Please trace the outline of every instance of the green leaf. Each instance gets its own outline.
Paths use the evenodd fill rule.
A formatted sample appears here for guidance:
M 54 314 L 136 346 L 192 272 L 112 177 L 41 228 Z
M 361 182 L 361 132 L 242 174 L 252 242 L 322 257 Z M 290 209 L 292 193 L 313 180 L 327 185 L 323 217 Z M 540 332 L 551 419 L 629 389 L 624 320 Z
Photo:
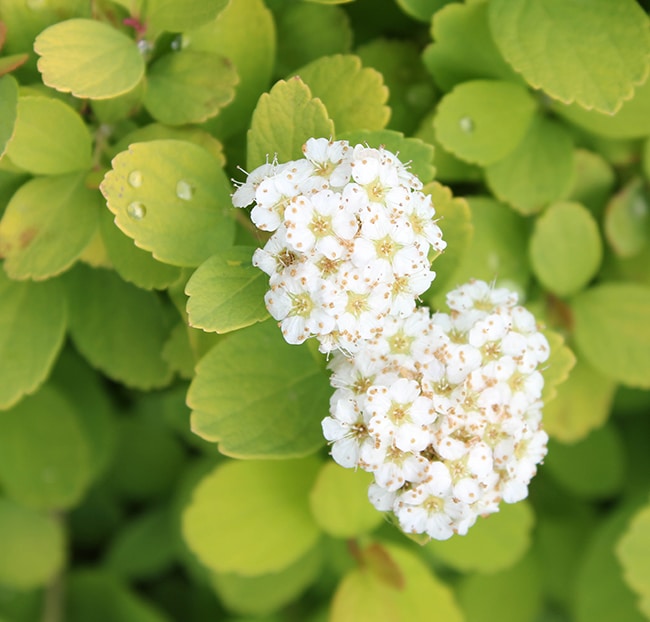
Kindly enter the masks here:
M 371 147 L 378 148 L 382 146 L 397 155 L 402 162 L 408 165 L 410 172 L 416 175 L 424 184 L 432 180 L 435 174 L 435 167 L 431 164 L 434 152 L 433 148 L 420 139 L 414 138 L 406 138 L 401 132 L 385 129 L 376 131 L 358 130 L 342 134 L 338 138 L 348 140 L 351 145 L 360 144 L 367 144 Z
M 320 422 L 328 413 L 328 401 L 331 390 L 320 365 L 305 348 L 295 348 L 284 341 L 274 321 L 254 325 L 233 334 L 218 343 L 198 364 L 195 378 L 189 389 L 187 401 L 192 410 L 192 429 L 204 439 L 220 443 L 219 448 L 222 453 L 238 458 L 286 458 L 310 454 L 323 444 Z
M 102 205 L 101 197 L 97 191 L 90 190 L 84 186 L 85 175 L 79 173 L 62 176 L 36 178 L 26 183 L 13 195 L 0 222 L 0 254 L 5 257 L 4 269 L 11 278 L 40 280 L 50 278 L 68 269 L 79 257 L 88 244 L 98 225 L 98 218 Z
M 256 107 L 248 133 L 247 152 L 247 169 L 251 171 L 276 155 L 281 163 L 302 157 L 302 146 L 309 137 L 329 137 L 334 135 L 334 126 L 322 101 L 312 96 L 310 89 L 298 76 L 286 81 L 281 80 L 274 85 L 270 92 L 262 95 Z
M 470 208 L 466 200 L 459 197 L 454 197 L 450 189 L 436 182 L 432 182 L 423 188 L 424 193 L 431 195 L 439 225 L 443 233 L 443 238 L 447 243 L 446 249 L 435 261 L 434 267 L 436 272 L 436 277 L 429 291 L 430 293 L 443 291 L 448 280 L 460 264 L 464 254 L 467 250 L 472 239 L 474 230 L 472 225 Z
M 467 575 L 461 579 L 458 585 L 458 599 L 466 616 L 466 620 L 473 622 L 505 622 L 533 622 L 537 621 L 542 602 L 542 593 L 536 561 L 530 554 L 514 566 L 498 573 L 486 575 L 479 573 Z
M 182 125 L 190 123 L 200 123 L 215 115 L 234 98 L 236 84 L 238 80 L 236 72 L 228 59 L 214 53 L 183 50 L 167 54 L 155 61 L 148 72 L 146 88 L 143 101 L 147 110 L 157 121 L 171 125 Z
M 45 585 L 62 569 L 65 557 L 65 537 L 62 523 L 52 517 L 46 516 L 17 504 L 10 500 L 0 497 L 0 531 L 2 538 L 0 545 L 0 584 L 22 590 L 32 589 Z
M 308 495 L 320 463 L 313 458 L 290 461 L 230 461 L 220 466 L 201 481 L 195 490 L 192 501 L 186 509 L 183 518 L 183 533 L 189 547 L 205 565 L 218 572 L 232 572 L 246 576 L 257 576 L 285 569 L 306 554 L 317 542 L 319 531 L 309 512 Z
M 66 577 L 65 610 L 62 618 L 69 622 L 86 622 L 91 619 L 95 622 L 171 622 L 171 619 L 159 612 L 148 602 L 128 589 L 116 577 L 98 570 L 77 570 Z
M 17 119 L 13 137 L 8 146 L 6 154 L 17 166 L 33 174 L 54 175 L 89 169 L 91 165 L 91 136 L 80 115 L 69 106 L 61 101 L 49 97 L 35 96 L 23 96 L 18 99 Z
M 483 78 L 515 82 L 520 83 L 521 79 L 505 61 L 496 47 L 488 26 L 487 3 L 465 4 L 451 3 L 436 13 L 432 25 L 432 37 L 434 42 L 424 50 L 423 61 L 438 85 L 446 92 L 462 82 Z
M 528 264 L 521 259 L 526 253 L 527 223 L 523 218 L 505 205 L 487 197 L 468 197 L 467 201 L 469 205 L 474 233 L 455 271 L 444 281 L 446 289 L 451 289 L 474 278 L 522 289 L 527 285 L 530 276 Z M 436 292 L 433 307 L 439 307 L 444 303 L 444 294 Z M 444 223 L 440 224 L 444 235 Z M 441 262 L 447 251 L 440 258 Z
M 627 583 L 640 597 L 639 607 L 646 617 L 650 617 L 650 504 L 646 505 L 636 512 L 631 521 L 627 530 L 618 542 L 616 549 L 617 556 L 623 567 L 624 577 Z
M 4 155 L 6 147 L 14 133 L 15 124 L 17 116 L 18 90 L 17 83 L 13 77 L 9 76 L 3 76 L 0 80 L 0 158 Z
M 506 157 L 486 168 L 486 180 L 494 195 L 501 200 L 510 204 L 525 215 L 536 212 L 549 203 L 565 196 L 573 179 L 574 165 L 573 144 L 570 136 L 562 125 L 541 116 L 536 116 L 520 144 Z
M 177 266 L 197 266 L 219 249 L 231 244 L 234 234 L 234 224 L 227 211 L 231 204 L 229 183 L 218 161 L 206 150 L 192 143 L 175 140 L 157 140 L 149 142 L 132 144 L 127 151 L 113 158 L 113 169 L 107 173 L 100 187 L 120 229 L 135 241 L 140 248 L 151 251 L 156 259 Z
M 115 537 L 108 548 L 104 562 L 104 567 L 118 576 L 126 580 L 141 580 L 158 575 L 168 569 L 173 564 L 178 537 L 174 530 L 170 514 L 166 509 L 154 509 L 138 516 L 131 520 Z
M 606 238 L 613 250 L 621 257 L 631 257 L 639 254 L 648 243 L 650 236 L 650 207 L 643 188 L 643 180 L 638 177 L 634 177 L 615 195 L 610 200 L 605 211 L 604 230 Z
M 590 212 L 583 206 L 578 203 L 568 202 L 557 202 L 552 205 L 536 220 L 530 241 L 529 254 L 532 268 L 539 281 L 551 292 L 562 297 L 574 294 L 582 289 L 596 274 L 602 260 L 602 243 L 597 224 Z
M 650 115 L 648 115 L 648 109 L 650 105 L 650 80 L 646 80 L 643 84 L 637 87 L 633 97 L 624 102 L 616 113 L 610 114 L 593 110 L 586 110 L 576 103 L 568 105 L 557 102 L 552 103 L 552 110 L 570 122 L 599 136 L 617 139 L 627 139 L 643 137 L 650 135 Z
M 616 556 L 616 545 L 627 526 L 631 516 L 636 509 L 635 505 L 626 504 L 618 508 L 599 528 L 591 540 L 578 572 L 574 594 L 574 614 L 576 622 L 647 622 L 647 618 L 640 613 L 637 607 L 637 598 L 623 580 L 620 563 Z
M 536 103 L 524 87 L 513 83 L 502 81 L 474 80 L 462 83 L 456 87 L 439 102 L 434 123 L 437 138 L 445 148 L 464 160 L 483 165 L 488 165 L 500 160 L 512 152 L 523 140 L 534 117 Z
M 100 222 L 101 238 L 105 247 L 108 258 L 116 271 L 124 280 L 144 289 L 165 289 L 172 283 L 179 279 L 181 274 L 181 268 L 157 261 L 150 253 L 139 248 L 134 244 L 133 240 L 123 233 L 115 225 L 111 212 L 107 209 L 103 209 L 100 214 Z
M 59 392 L 45 385 L 39 392 L 24 399 L 0 417 L 0 480 L 7 495 L 25 506 L 41 509 L 61 510 L 69 508 L 78 503 L 90 482 L 91 473 L 90 448 L 71 405 Z
M 394 566 L 400 580 L 397 585 L 390 582 L 367 566 L 363 565 L 349 572 L 343 579 L 337 589 L 332 602 L 329 621 L 334 622 L 357 622 L 361 620 L 371 620 L 375 622 L 391 622 L 395 620 L 429 620 L 434 612 L 437 619 L 447 622 L 461 622 L 464 618 L 449 587 L 432 574 L 429 568 L 413 553 L 393 545 L 382 544 L 382 548 Z
M 372 475 L 361 470 L 351 470 L 343 468 L 333 462 L 327 462 L 321 468 L 313 488 L 310 493 L 310 507 L 315 520 L 326 533 L 334 537 L 349 538 L 361 536 L 374 530 L 383 522 L 384 516 L 373 507 L 368 500 L 367 491 L 373 480 Z
M 278 572 L 251 577 L 234 574 L 219 573 L 212 576 L 211 581 L 220 599 L 229 610 L 245 615 L 258 616 L 267 615 L 278 610 L 297 598 L 306 588 L 318 578 L 322 563 L 322 550 L 317 546 L 291 565 Z
M 430 22 L 432 17 L 446 5 L 454 0 L 397 0 L 397 3 L 403 11 L 412 17 L 420 21 L 428 23 Z
M 647 321 L 650 316 L 650 289 L 639 285 L 624 283 L 604 283 L 579 294 L 570 302 L 573 313 L 575 343 L 590 365 L 602 374 L 627 386 L 645 388 L 650 388 L 650 326 Z
M 264 302 L 264 296 L 268 288 L 267 278 L 265 274 L 251 263 L 253 248 L 236 246 L 216 254 L 198 268 L 187 283 L 185 292 L 189 297 L 187 308 L 190 326 L 220 333 L 233 331 L 267 319 L 268 315 Z
M 135 388 L 149 389 L 166 385 L 170 378 L 170 371 L 160 355 L 168 333 L 167 320 L 159 299 L 154 293 L 144 291 L 124 282 L 112 272 L 104 269 L 94 270 L 81 265 L 66 275 L 70 318 L 70 333 L 76 347 L 92 365 L 114 380 Z
M 171 332 L 169 338 L 164 346 L 162 354 L 163 358 L 169 366 L 172 371 L 176 373 L 182 378 L 190 380 L 194 377 L 194 368 L 197 361 L 190 341 L 189 332 L 194 330 L 187 326 L 184 321 L 180 321 Z M 194 435 L 194 439 L 198 438 Z
M 616 180 L 612 166 L 600 155 L 583 149 L 576 149 L 574 153 L 574 177 L 572 186 L 566 197 L 568 200 L 580 203 L 588 208 L 598 219 L 610 197 Z
M 647 76 L 649 67 L 650 34 L 647 15 L 634 0 L 591 0 L 588 11 L 581 0 L 496 0 L 489 4 L 490 27 L 496 43 L 504 57 L 525 79 L 534 89 L 542 89 L 553 97 L 568 104 L 575 101 L 583 107 L 611 114 L 619 109 L 623 101 L 632 97 L 635 86 L 642 83 Z M 607 32 L 607 37 L 602 37 L 602 32 Z
M 335 6 L 327 6 L 306 2 L 288 3 L 277 12 L 276 22 L 278 46 L 275 73 L 284 76 L 304 65 L 321 57 L 339 53 L 348 53 L 351 48 L 353 36 L 348 15 L 342 8 Z
M 59 281 L 50 281 L 38 284 L 29 282 L 20 283 L 7 278 L 4 271 L 0 270 L 0 378 L 0 409 L 5 409 L 16 403 L 24 394 L 31 393 L 45 381 L 62 346 L 67 324 L 66 300 Z
M 185 0 L 181 3 L 170 0 L 147 0 L 145 17 L 147 26 L 155 32 L 165 31 L 176 32 L 183 32 L 200 26 L 216 18 L 228 3 L 228 0 Z
M 545 459 L 543 468 L 548 473 L 570 493 L 582 498 L 599 499 L 612 497 L 620 491 L 624 481 L 626 466 L 625 448 L 618 432 L 612 425 L 606 425 L 593 431 L 579 442 L 569 445 L 564 445 L 553 440 L 549 442 L 548 454 Z
M 387 125 L 390 115 L 390 109 L 385 105 L 388 99 L 388 90 L 383 81 L 382 75 L 374 69 L 362 67 L 360 58 L 352 55 L 334 55 L 320 58 L 300 69 L 297 73 L 309 87 L 313 96 L 319 98 L 325 105 L 328 113 L 335 125 L 337 134 L 359 129 L 372 130 L 382 129 Z
M 433 557 L 462 572 L 494 573 L 511 567 L 522 558 L 531 545 L 531 536 L 534 520 L 534 512 L 526 501 L 510 505 L 502 503 L 498 512 L 484 517 L 479 517 L 477 521 L 463 537 L 454 537 L 445 541 L 432 540 L 425 547 L 425 551 Z
M 187 50 L 212 52 L 229 58 L 233 64 L 239 77 L 234 101 L 217 116 L 209 121 L 208 125 L 215 135 L 225 138 L 243 131 L 249 126 L 250 118 L 259 97 L 267 88 L 270 82 L 276 53 L 276 40 L 273 16 L 262 0 L 240 0 L 229 3 L 216 19 L 196 30 L 190 31 L 182 38 Z
M 387 128 L 401 131 L 408 135 L 412 135 L 424 115 L 433 107 L 436 93 L 431 78 L 422 63 L 419 46 L 414 41 L 398 40 L 376 39 L 356 49 L 356 52 L 365 67 L 372 67 L 381 73 L 389 90 L 388 105 L 392 111 Z
M 145 63 L 134 41 L 121 32 L 105 23 L 88 19 L 72 19 L 54 24 L 39 34 L 34 43 L 34 49 L 41 57 L 38 61 L 38 68 L 46 85 L 63 92 L 70 92 L 77 98 L 103 99 L 118 96 L 134 88 L 144 75 Z
M 17 54 L 8 56 L 0 57 L 0 76 L 3 76 L 15 70 L 21 66 L 26 63 L 29 58 L 29 54 L 24 53 L 22 54 Z

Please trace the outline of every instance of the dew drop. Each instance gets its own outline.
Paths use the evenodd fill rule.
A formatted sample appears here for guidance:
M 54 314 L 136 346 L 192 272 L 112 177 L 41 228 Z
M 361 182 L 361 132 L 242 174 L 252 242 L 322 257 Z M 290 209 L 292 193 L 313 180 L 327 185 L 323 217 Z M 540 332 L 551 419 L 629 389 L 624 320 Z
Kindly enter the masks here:
M 137 188 L 141 186 L 143 178 L 142 174 L 139 170 L 135 170 L 130 172 L 128 176 L 128 182 L 132 187 Z
M 459 121 L 459 125 L 462 131 L 468 134 L 474 132 L 474 123 L 472 119 L 467 116 L 463 116 Z
M 127 207 L 127 214 L 134 220 L 141 220 L 146 214 L 146 208 L 143 202 L 135 201 L 130 203 Z
M 176 195 L 181 199 L 186 201 L 190 201 L 193 197 L 195 192 L 195 188 L 188 182 L 184 180 L 179 180 L 176 186 Z

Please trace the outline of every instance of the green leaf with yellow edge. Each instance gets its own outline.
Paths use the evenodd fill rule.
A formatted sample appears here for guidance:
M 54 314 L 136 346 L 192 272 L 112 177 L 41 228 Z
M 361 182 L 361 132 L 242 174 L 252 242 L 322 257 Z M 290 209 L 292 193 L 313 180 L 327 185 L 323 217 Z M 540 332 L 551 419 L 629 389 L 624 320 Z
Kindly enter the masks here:
M 556 101 L 551 104 L 551 109 L 573 124 L 597 135 L 614 139 L 628 139 L 644 137 L 650 135 L 650 116 L 648 112 L 650 105 L 650 80 L 646 80 L 643 84 L 637 87 L 632 98 L 625 101 L 616 113 L 610 114 L 593 110 L 586 110 L 576 103 L 567 105 Z
M 106 175 L 100 187 L 110 210 L 116 215 L 115 222 L 122 231 L 135 240 L 137 246 L 152 253 L 156 259 L 173 265 L 195 267 L 221 248 L 231 245 L 234 235 L 234 222 L 229 215 L 231 186 L 218 161 L 206 150 L 192 143 L 178 140 L 156 140 L 148 142 L 132 144 L 127 151 L 119 154 L 112 161 L 113 168 Z
M 566 103 L 576 102 L 585 108 L 614 114 L 624 101 L 632 97 L 635 86 L 641 84 L 647 76 L 650 68 L 650 33 L 647 15 L 634 0 L 591 0 L 588 12 L 580 0 L 495 0 L 489 4 L 490 27 L 496 43 L 504 57 L 525 79 L 534 89 L 542 89 L 552 97 Z M 602 37 L 602 32 L 607 32 L 607 37 Z
M 467 197 L 471 215 L 471 221 L 474 232 L 456 270 L 443 281 L 446 291 L 475 278 L 524 290 L 530 278 L 529 265 L 520 258 L 525 257 L 527 237 L 527 223 L 521 216 L 505 205 L 487 197 Z M 444 293 L 434 289 L 434 297 L 433 306 L 438 308 L 444 304 Z M 444 222 L 440 224 L 444 234 Z M 447 251 L 440 258 L 441 262 Z
M 147 74 L 147 81 L 143 102 L 146 109 L 157 121 L 171 125 L 183 125 L 191 123 L 200 123 L 217 114 L 225 106 L 233 100 L 238 79 L 235 69 L 227 58 L 213 53 L 182 50 L 164 55 L 152 64 Z
M 50 278 L 68 269 L 79 257 L 88 244 L 98 225 L 98 220 L 103 201 L 99 193 L 85 187 L 85 173 L 36 178 L 24 184 L 12 197 L 0 222 L 0 252 L 5 258 L 4 269 L 11 278 L 40 280 Z
M 349 53 L 352 45 L 353 36 L 348 15 L 342 8 L 307 2 L 286 3 L 276 14 L 276 22 L 278 46 L 275 73 L 284 76 L 302 66 L 323 56 L 340 53 Z
M 329 535 L 340 538 L 353 538 L 371 532 L 383 522 L 384 516 L 371 505 L 367 496 L 368 487 L 373 481 L 372 475 L 364 471 L 345 469 L 333 462 L 327 462 L 321 468 L 309 498 L 313 516 L 318 525 Z
M 236 332 L 219 342 L 198 364 L 195 377 L 188 391 L 187 404 L 193 409 L 192 430 L 207 440 L 218 442 L 221 453 L 240 458 L 286 458 L 308 455 L 324 444 L 320 421 L 328 414 L 328 401 L 331 391 L 326 375 L 319 364 L 306 348 L 297 348 L 285 342 L 275 322 L 271 321 L 253 325 Z
M 401 162 L 408 166 L 410 172 L 417 176 L 424 184 L 431 181 L 435 174 L 435 168 L 432 164 L 434 150 L 432 146 L 417 138 L 406 138 L 403 133 L 393 130 L 386 129 L 374 131 L 361 130 L 344 133 L 338 139 L 344 139 L 349 141 L 351 145 L 360 144 L 367 144 L 371 147 L 378 148 L 382 146 L 398 156 Z
M 3 380 L 0 384 L 0 409 L 5 409 L 13 405 L 25 394 L 32 393 L 48 376 L 64 341 L 67 324 L 66 302 L 64 292 L 59 281 L 53 280 L 41 283 L 11 281 L 0 269 L 0 376 Z
M 182 530 L 187 544 L 202 563 L 217 572 L 232 573 L 253 577 L 283 570 L 303 557 L 317 542 L 320 532 L 309 511 L 308 494 L 313 484 L 320 462 L 313 457 L 297 460 L 269 461 L 228 461 L 203 478 L 194 491 L 192 500 L 184 512 Z
M 574 165 L 573 143 L 570 136 L 563 126 L 542 116 L 535 116 L 526 134 L 520 144 L 504 158 L 486 167 L 486 180 L 494 195 L 501 200 L 510 204 L 523 214 L 530 214 L 538 211 L 546 205 L 565 196 L 573 179 Z
M 544 428 L 551 437 L 563 443 L 572 443 L 580 440 L 587 436 L 591 431 L 602 426 L 608 420 L 616 387 L 615 383 L 595 370 L 583 360 L 577 360 L 576 364 L 569 375 L 568 380 L 557 389 L 557 398 L 544 406 Z M 554 364 L 551 360 L 548 364 L 549 368 Z
M 150 253 L 139 248 L 134 244 L 133 240 L 126 235 L 115 225 L 111 212 L 107 209 L 103 209 L 100 214 L 100 225 L 101 235 L 107 254 L 112 266 L 123 279 L 143 289 L 165 289 L 179 278 L 181 274 L 180 268 L 156 260 Z
M 9 142 L 14 133 L 15 126 L 17 115 L 18 93 L 18 84 L 12 76 L 3 76 L 0 80 L 0 157 L 2 157 Z
M 175 549 L 178 543 L 178 536 L 174 531 L 174 527 L 169 509 L 164 508 L 156 508 L 131 519 L 115 536 L 107 549 L 103 564 L 106 569 L 125 580 L 142 580 L 158 576 L 169 568 L 175 562 Z
M 447 187 L 437 182 L 433 182 L 423 187 L 423 192 L 430 195 L 436 211 L 436 217 L 443 234 L 443 238 L 447 244 L 445 251 L 435 259 L 434 265 L 436 276 L 429 293 L 443 291 L 449 277 L 453 275 L 469 245 L 473 236 L 473 228 L 470 209 L 466 200 L 460 197 L 454 197 L 451 190 Z
M 466 622 L 525 622 L 533 622 L 537 620 L 542 603 L 542 592 L 539 580 L 539 572 L 534 558 L 530 554 L 513 566 L 494 574 L 470 574 L 461 578 L 457 588 L 458 599 L 464 614 Z
M 626 464 L 625 448 L 619 433 L 611 424 L 607 424 L 590 432 L 588 436 L 573 444 L 566 445 L 553 440 L 549 441 L 548 454 L 545 459 L 543 469 L 549 474 L 569 492 L 581 498 L 598 499 L 613 497 L 620 491 L 625 478 Z
M 3 457 L 0 466 L 0 481 L 6 494 L 23 505 L 37 509 L 60 510 L 72 507 L 78 503 L 89 485 L 92 472 L 89 446 L 70 402 L 52 387 L 46 385 L 35 394 L 24 399 L 0 417 L 0 453 Z
M 573 598 L 573 608 L 575 622 L 648 622 L 638 609 L 638 598 L 624 580 L 620 562 L 616 555 L 616 546 L 628 526 L 631 517 L 639 506 L 638 501 L 620 506 L 602 522 L 591 539 L 578 570 Z
M 429 620 L 434 612 L 437 618 L 446 622 L 462 622 L 464 618 L 451 589 L 437 578 L 420 558 L 410 551 L 393 545 L 381 544 L 383 550 L 393 564 L 400 580 L 395 584 L 365 564 L 350 571 L 342 580 L 338 586 L 332 602 L 329 618 L 330 622 L 357 622 L 361 620 L 371 620 L 375 622 L 392 622 L 396 620 Z
M 321 570 L 323 553 L 320 547 L 314 547 L 295 562 L 278 572 L 250 577 L 235 574 L 217 573 L 213 574 L 210 580 L 220 599 L 228 609 L 241 615 L 261 616 L 270 614 L 282 608 L 294 600 L 312 583 L 318 578 Z
M 432 108 L 436 98 L 436 90 L 429 75 L 421 61 L 420 47 L 414 42 L 405 40 L 391 40 L 382 38 L 373 40 L 355 50 L 365 67 L 372 67 L 381 73 L 389 90 L 388 105 L 392 111 L 387 128 L 401 131 L 408 135 L 412 135 L 424 115 Z
M 250 118 L 259 97 L 267 88 L 270 82 L 276 53 L 276 39 L 274 19 L 263 0 L 239 0 L 235 2 L 229 2 L 214 20 L 195 30 L 187 32 L 183 37 L 183 44 L 187 50 L 212 52 L 229 58 L 235 67 L 239 80 L 233 102 L 207 123 L 211 131 L 224 139 L 245 130 L 249 126 Z
M 62 101 L 48 97 L 28 95 L 20 97 L 18 101 L 18 111 L 14 134 L 7 148 L 6 154 L 15 165 L 33 174 L 55 175 L 90 169 L 91 163 L 91 137 L 87 127 L 78 113 Z
M 614 251 L 620 256 L 625 258 L 634 256 L 640 253 L 647 244 L 650 237 L 650 208 L 644 188 L 643 180 L 639 177 L 634 177 L 616 194 L 612 197 L 607 206 L 604 217 L 604 232 L 607 240 Z
M 262 95 L 256 107 L 248 133 L 247 150 L 247 169 L 251 171 L 276 155 L 281 163 L 303 157 L 302 146 L 309 137 L 331 137 L 334 133 L 334 126 L 322 101 L 312 96 L 310 89 L 298 76 L 287 81 L 281 80 L 274 85 L 270 92 Z
M 127 92 L 112 98 L 91 100 L 90 105 L 94 115 L 100 123 L 110 125 L 115 124 L 135 115 L 140 109 L 145 90 L 146 80 L 141 80 L 134 88 Z
M 15 503 L 8 499 L 0 497 L 0 531 L 2 538 L 0 545 L 0 585 L 21 590 L 28 590 L 47 585 L 63 567 L 66 555 L 65 548 L 65 536 L 62 522 L 53 517 L 45 515 Z
M 254 248 L 237 246 L 215 254 L 197 269 L 187 283 L 185 293 L 189 296 L 187 310 L 190 326 L 211 332 L 224 333 L 239 329 L 264 320 L 269 317 L 264 301 L 264 296 L 268 289 L 268 278 L 260 269 L 252 265 L 251 260 Z
M 648 321 L 650 314 L 650 288 L 630 283 L 603 283 L 582 292 L 570 301 L 574 324 L 573 336 L 577 347 L 589 364 L 602 374 L 627 386 L 643 388 L 650 388 L 650 325 Z
M 557 387 L 567 380 L 571 371 L 576 363 L 576 357 L 572 350 L 566 345 L 564 338 L 560 333 L 547 329 L 543 329 L 542 331 L 548 342 L 550 347 L 550 355 L 541 371 L 544 378 L 544 386 L 542 392 L 542 399 L 545 404 L 555 399 L 557 392 Z
M 616 180 L 612 166 L 599 154 L 583 149 L 576 149 L 574 153 L 574 177 L 572 185 L 566 196 L 568 200 L 580 203 L 589 209 L 598 220 L 605 206 L 609 199 Z
M 524 87 L 510 82 L 491 80 L 475 80 L 459 84 L 439 102 L 434 122 L 434 128 L 438 139 L 445 148 L 463 160 L 482 165 L 488 165 L 500 160 L 512 152 L 523 140 L 533 120 L 536 108 L 536 102 Z
M 105 23 L 89 19 L 71 19 L 54 24 L 39 34 L 34 42 L 34 49 L 40 57 L 37 64 L 43 80 L 46 85 L 63 92 L 69 92 L 77 98 L 103 99 L 114 97 L 127 92 L 134 88 L 144 75 L 145 62 L 135 42 L 126 35 Z
M 155 32 L 165 31 L 174 32 L 183 32 L 200 26 L 215 19 L 228 3 L 228 0 L 185 0 L 181 3 L 170 0 L 147 0 L 145 4 L 146 9 L 144 16 L 147 26 Z
M 341 54 L 319 58 L 295 72 L 309 87 L 313 96 L 320 99 L 324 104 L 330 117 L 334 123 L 337 134 L 359 129 L 372 130 L 382 129 L 387 125 L 390 115 L 390 110 L 386 104 L 389 95 L 388 89 L 384 84 L 382 75 L 374 69 L 362 66 L 361 60 L 358 56 Z
M 434 43 L 430 44 L 423 52 L 423 61 L 438 85 L 446 92 L 462 82 L 478 79 L 486 79 L 504 80 L 520 83 L 521 79 L 503 58 L 497 48 L 488 26 L 488 12 L 487 3 L 466 4 L 452 3 L 439 10 L 433 19 L 431 32 Z
M 623 568 L 624 577 L 626 582 L 639 595 L 639 607 L 646 617 L 650 617 L 650 504 L 647 504 L 634 514 L 627 529 L 618 542 L 616 548 L 616 554 Z
M 463 537 L 453 537 L 445 541 L 431 540 L 424 548 L 427 554 L 462 572 L 494 573 L 513 566 L 522 558 L 531 545 L 531 535 L 534 522 L 534 514 L 529 504 L 525 501 L 513 504 L 502 503 L 498 512 L 484 517 L 480 517 Z
M 75 346 L 92 365 L 114 380 L 135 388 L 146 389 L 163 386 L 170 380 L 170 371 L 161 356 L 161 351 L 168 334 L 168 322 L 159 298 L 152 292 L 147 292 L 123 281 L 113 272 L 105 269 L 93 269 L 80 265 L 65 275 L 70 317 L 70 333 Z
M 587 208 L 576 202 L 561 201 L 553 204 L 536 220 L 530 241 L 529 254 L 532 268 L 536 276 L 546 289 L 561 297 L 570 296 L 585 287 L 598 271 L 602 260 L 602 242 L 597 223 Z
M 404 12 L 410 16 L 420 21 L 428 23 L 430 22 L 432 17 L 446 5 L 454 0 L 397 0 L 397 3 Z
M 112 574 L 95 569 L 78 569 L 66 575 L 65 607 L 63 617 L 67 622 L 85 622 L 89 620 L 96 622 L 171 622 L 170 618 L 159 611 L 152 605 L 150 600 L 146 600 L 127 588 L 125 584 Z

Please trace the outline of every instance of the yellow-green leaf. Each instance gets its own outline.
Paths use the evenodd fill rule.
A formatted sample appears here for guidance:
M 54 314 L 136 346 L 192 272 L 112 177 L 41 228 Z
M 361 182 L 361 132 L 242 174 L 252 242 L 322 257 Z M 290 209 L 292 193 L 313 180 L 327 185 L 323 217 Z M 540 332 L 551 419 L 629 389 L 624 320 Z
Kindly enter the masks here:
M 14 78 L 10 76 L 3 76 L 0 80 L 0 158 L 4 154 L 6 147 L 13 134 L 17 115 L 18 91 L 18 86 Z
M 609 202 L 605 211 L 604 228 L 606 239 L 617 254 L 622 257 L 632 257 L 640 253 L 650 238 L 650 207 L 644 191 L 643 182 L 640 177 L 635 177 L 628 182 Z
M 34 49 L 41 57 L 38 62 L 38 68 L 45 84 L 63 92 L 70 92 L 76 97 L 82 98 L 101 99 L 113 97 L 123 94 L 135 87 L 144 74 L 145 66 L 144 60 L 134 41 L 121 32 L 105 23 L 88 19 L 72 19 L 54 24 L 39 34 L 34 43 Z
M 623 567 L 625 580 L 639 596 L 639 607 L 646 616 L 650 618 L 650 505 L 646 504 L 633 517 L 627 530 L 618 542 L 616 549 L 616 554 Z
M 171 0 L 147 0 L 145 16 L 147 24 L 154 32 L 160 31 L 183 32 L 202 25 L 216 18 L 228 3 L 228 0 L 185 0 L 181 3 Z

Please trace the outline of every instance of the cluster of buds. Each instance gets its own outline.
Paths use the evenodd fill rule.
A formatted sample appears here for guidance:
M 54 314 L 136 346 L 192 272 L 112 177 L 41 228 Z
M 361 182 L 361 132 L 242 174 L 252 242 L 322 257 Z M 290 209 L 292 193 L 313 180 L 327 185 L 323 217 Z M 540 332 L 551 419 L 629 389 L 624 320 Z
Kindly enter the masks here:
M 421 192 L 422 183 L 388 150 L 312 138 L 303 146 L 304 159 L 281 164 L 272 161 L 254 170 L 232 196 L 237 208 L 254 204 L 250 216 L 259 229 L 274 233 L 264 247 L 256 251 L 252 262 L 269 275 L 270 288 L 265 297 L 268 310 L 279 323 L 286 341 L 297 344 L 316 335 L 322 352 L 330 353 L 331 384 L 335 390 L 322 426 L 334 460 L 343 467 L 364 469 L 375 476 L 369 490 L 370 501 L 380 511 L 391 512 L 404 532 L 422 534 L 438 539 L 466 533 L 478 516 L 498 511 L 500 501 L 513 503 L 526 497 L 529 483 L 546 452 L 547 435 L 541 428 L 543 378 L 538 368 L 549 357 L 549 344 L 513 292 L 475 280 L 447 294 L 448 313 L 434 313 L 416 306 L 417 297 L 428 289 L 436 274 L 430 270 L 431 257 L 445 248 L 430 197 Z
M 422 184 L 390 151 L 358 145 L 352 148 L 346 141 L 333 142 L 322 138 L 308 140 L 303 149 L 305 158 L 285 163 L 270 162 L 254 170 L 232 196 L 235 207 L 245 207 L 254 202 L 250 218 L 260 230 L 274 232 L 265 246 L 254 254 L 253 263 L 269 275 L 270 288 L 265 298 L 268 310 L 279 323 L 285 339 L 292 344 L 301 343 L 311 336 L 317 336 L 322 352 L 343 351 L 352 354 L 367 340 L 381 333 L 386 317 L 405 317 L 414 311 L 417 297 L 428 289 L 435 276 L 430 267 L 432 258 L 446 248 L 441 232 L 434 219 L 435 212 L 429 196 L 421 192 Z

